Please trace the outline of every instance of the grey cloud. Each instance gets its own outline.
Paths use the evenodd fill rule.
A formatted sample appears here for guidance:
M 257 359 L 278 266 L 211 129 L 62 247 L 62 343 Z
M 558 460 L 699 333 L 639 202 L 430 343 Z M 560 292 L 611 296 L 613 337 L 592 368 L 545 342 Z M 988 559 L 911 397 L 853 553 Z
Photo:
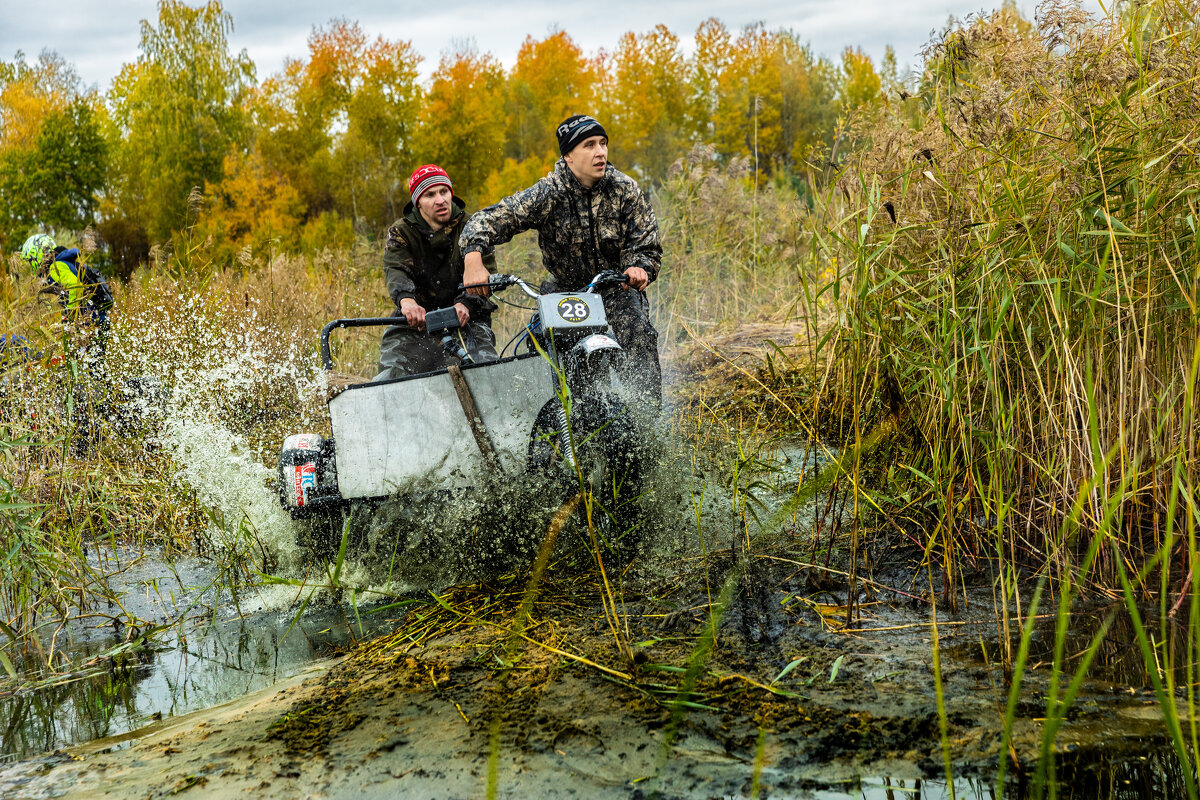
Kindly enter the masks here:
M 567 31 L 587 53 L 613 49 L 625 31 L 645 32 L 661 21 L 687 43 L 702 20 L 715 16 L 735 32 L 750 23 L 763 22 L 769 29 L 791 28 L 818 53 L 836 60 L 846 45 L 858 45 L 877 60 L 888 43 L 894 46 L 900 63 L 915 64 L 931 30 L 941 28 L 950 14 L 961 16 L 980 10 L 979 0 L 759 0 L 751 4 L 734 0 L 663 0 L 652 5 L 643 0 L 612 0 L 605 4 L 572 4 L 554 0 L 458 0 L 454 5 L 389 1 L 346 0 L 335 7 L 324 0 L 226 0 L 224 7 L 234 17 L 233 49 L 245 49 L 255 62 L 260 79 L 281 69 L 285 57 L 304 58 L 309 31 L 338 17 L 358 21 L 368 36 L 411 41 L 424 58 L 421 73 L 429 75 L 443 52 L 452 51 L 455 42 L 472 38 L 479 48 L 510 66 L 526 34 L 540 39 L 556 27 Z M 54 49 L 74 63 L 84 81 L 106 89 L 123 64 L 137 59 L 140 19 L 155 19 L 158 5 L 150 0 L 55 0 L 37 5 L 30 2 L 16 4 L 8 1 L 0 27 L 0 58 L 11 58 L 19 48 L 31 59 L 44 48 Z M 1024 14 L 1031 15 L 1035 0 L 1019 0 Z M 1098 0 L 1086 0 L 1087 7 L 1096 10 Z

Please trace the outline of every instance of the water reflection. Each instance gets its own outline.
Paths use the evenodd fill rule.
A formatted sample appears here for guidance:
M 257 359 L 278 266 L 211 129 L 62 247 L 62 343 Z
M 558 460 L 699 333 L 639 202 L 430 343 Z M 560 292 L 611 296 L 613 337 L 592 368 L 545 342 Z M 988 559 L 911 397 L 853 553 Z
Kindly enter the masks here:
M 1040 800 L 1051 796 L 1060 800 L 1173 800 L 1188 797 L 1186 779 L 1178 758 L 1172 750 L 1164 749 L 1131 758 L 1111 759 L 1093 754 L 1082 758 L 1072 758 L 1058 765 L 1052 793 L 1049 786 L 1035 786 L 1030 776 L 1014 775 L 1005 785 L 1003 800 Z M 944 780 L 880 778 L 863 778 L 856 786 L 833 788 L 796 796 L 815 800 L 951 800 L 950 788 Z M 997 800 L 1001 797 L 994 783 L 976 778 L 957 778 L 954 783 L 953 797 L 957 800 Z
M 349 625 L 341 609 L 310 611 L 292 628 L 293 618 L 285 613 L 271 612 L 224 622 L 197 622 L 172 629 L 152 651 L 142 651 L 121 664 L 106 659 L 103 671 L 70 683 L 51 686 L 0 699 L 0 755 L 6 759 L 23 758 L 69 745 L 129 732 L 159 718 L 174 716 L 230 701 L 299 673 L 315 659 L 332 655 L 359 638 L 372 635 L 395 625 L 395 615 L 364 613 L 361 627 Z M 120 641 L 95 639 L 77 645 L 70 653 L 73 663 L 85 663 Z
M 1105 618 L 1111 617 L 1112 621 L 1089 671 L 1089 677 L 1115 684 L 1151 689 L 1152 683 L 1132 621 L 1124 604 L 1105 604 L 1083 608 L 1072 613 L 1065 639 L 1066 669 L 1073 672 Z M 1144 608 L 1140 610 L 1143 626 L 1158 648 L 1156 668 L 1162 671 L 1171 670 L 1176 687 L 1188 685 L 1194 662 L 1188 656 L 1191 646 L 1187 612 L 1183 609 L 1177 617 L 1162 617 L 1156 608 Z M 1033 668 L 1048 668 L 1053 662 L 1055 647 L 1055 620 L 1049 618 L 1037 624 L 1031 643 L 1029 663 Z
M 1135 628 L 1126 607 L 1118 602 L 1099 605 L 1091 605 L 1072 611 L 1064 637 L 1064 673 L 1073 674 L 1104 621 L 1111 618 L 1108 630 L 1098 648 L 1088 673 L 1089 678 L 1126 689 L 1153 689 L 1153 683 L 1137 639 Z M 1162 617 L 1156 608 L 1139 609 L 1143 626 L 1154 647 L 1155 668 L 1163 678 L 1170 673 L 1174 686 L 1182 688 L 1195 682 L 1197 663 L 1190 655 L 1197 644 L 1189 628 L 1187 612 L 1183 611 L 1176 617 Z M 1056 621 L 1051 613 L 1035 622 L 1026 664 L 1029 671 L 1047 671 L 1052 668 L 1055 655 Z M 953 657 L 975 663 L 995 663 L 998 651 L 994 636 L 986 648 L 986 657 L 978 642 L 948 648 L 947 652 Z M 1019 624 L 1015 626 L 1010 652 L 1016 654 L 1020 644 Z

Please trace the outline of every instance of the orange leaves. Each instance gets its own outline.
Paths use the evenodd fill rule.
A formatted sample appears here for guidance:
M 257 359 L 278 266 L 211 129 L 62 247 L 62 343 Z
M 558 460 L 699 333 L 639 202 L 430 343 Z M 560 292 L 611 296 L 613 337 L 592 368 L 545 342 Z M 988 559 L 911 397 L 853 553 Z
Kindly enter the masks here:
M 216 200 L 211 206 L 235 244 L 272 239 L 292 248 L 307 238 L 352 229 L 375 236 L 404 211 L 407 174 L 420 163 L 438 163 L 450 173 L 456 193 L 474 208 L 529 185 L 550 170 L 558 155 L 554 126 L 573 113 L 594 113 L 609 131 L 611 162 L 648 185 L 664 180 L 671 165 L 697 144 L 710 145 L 724 163 L 744 157 L 757 161 L 757 178 L 802 173 L 815 152 L 830 144 L 837 115 L 879 97 L 881 78 L 862 51 L 848 49 L 838 65 L 817 57 L 791 33 L 754 25 L 733 34 L 715 18 L 704 21 L 695 31 L 690 49 L 665 25 L 623 35 L 612 50 L 587 54 L 565 30 L 525 39 L 507 71 L 496 57 L 467 48 L 443 56 L 426 82 L 420 79 L 421 56 L 409 42 L 370 37 L 357 22 L 339 18 L 311 31 L 305 55 L 286 61 L 282 70 L 253 85 L 253 65 L 227 48 L 232 19 L 215 0 L 195 10 L 178 0 L 162 0 L 157 24 L 143 28 L 143 56 L 122 71 L 108 97 L 117 147 L 106 191 L 116 215 L 136 221 L 158 240 L 187 223 L 185 196 L 194 185 L 207 185 Z M 58 102 L 57 83 L 9 79 L 0 83 L 0 150 L 31 139 L 45 104 Z M 894 65 L 884 63 L 883 86 L 895 84 Z M 271 232 L 264 238 L 248 231 L 257 225 Z
M 327 113 L 331 109 L 346 103 L 353 91 L 353 86 L 360 73 L 366 38 L 357 22 L 342 20 L 335 20 L 326 28 L 315 28 L 308 40 L 309 58 L 303 71 L 301 84 L 304 100 L 314 105 L 318 113 Z
M 761 174 L 797 168 L 813 146 L 830 138 L 842 74 L 835 66 L 812 56 L 791 34 L 753 25 L 734 37 L 718 20 L 708 19 L 697 28 L 691 53 L 666 25 L 623 35 L 612 52 L 588 56 L 565 30 L 539 38 L 526 37 L 509 71 L 493 56 L 467 47 L 443 55 L 423 88 L 418 77 L 419 56 L 408 42 L 369 41 L 357 23 L 338 19 L 311 34 L 307 61 L 290 61 L 282 73 L 263 81 L 252 105 L 258 128 L 254 148 L 265 166 L 284 175 L 303 201 L 305 219 L 327 211 L 353 221 L 359 230 L 379 231 L 399 215 L 408 199 L 403 182 L 411 170 L 422 163 L 437 163 L 448 171 L 457 195 L 475 209 L 531 184 L 550 170 L 558 156 L 554 127 L 575 112 L 597 114 L 610 134 L 612 163 L 649 185 L 664 178 L 671 164 L 694 144 L 713 143 L 722 158 L 759 155 Z
M 408 42 L 378 38 L 370 42 L 357 23 L 336 19 L 326 27 L 314 29 L 309 39 L 309 56 L 306 61 L 290 60 L 282 72 L 265 80 L 251 106 L 259 128 L 254 147 L 266 166 L 283 174 L 300 194 L 306 219 L 331 212 L 350 221 L 367 219 L 373 227 L 383 227 L 397 215 L 407 199 L 397 177 L 412 159 L 412 144 L 422 93 L 417 74 L 421 58 Z

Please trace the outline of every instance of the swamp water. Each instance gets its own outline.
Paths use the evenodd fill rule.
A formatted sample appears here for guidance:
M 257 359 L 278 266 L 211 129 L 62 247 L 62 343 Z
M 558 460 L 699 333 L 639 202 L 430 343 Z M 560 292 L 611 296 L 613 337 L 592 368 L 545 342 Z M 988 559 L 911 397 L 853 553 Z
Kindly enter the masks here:
M 405 595 L 423 595 L 459 580 L 494 573 L 500 568 L 529 562 L 554 505 L 546 505 L 544 485 L 515 479 L 470 496 L 435 493 L 360 511 L 350 542 L 361 552 L 348 556 L 336 592 L 323 587 L 330 566 L 312 559 L 298 543 L 311 534 L 312 523 L 288 520 L 272 488 L 273 473 L 248 454 L 244 441 L 220 425 L 198 421 L 193 409 L 166 422 L 164 440 L 185 468 L 180 472 L 214 513 L 209 546 L 235 546 L 249 532 L 256 559 L 279 567 L 283 582 L 259 582 L 244 574 L 231 579 L 221 558 L 166 557 L 161 553 L 102 549 L 91 557 L 97 574 L 103 575 L 124 616 L 164 628 L 117 658 L 109 656 L 144 631 L 89 618 L 73 620 L 43 644 L 78 668 L 66 676 L 24 672 L 26 688 L 0 697 L 0 762 L 17 760 L 99 739 L 126 740 L 127 735 L 150 723 L 228 702 L 293 676 L 363 640 L 395 628 L 405 613 L 392 602 Z M 811 471 L 817 457 L 790 446 L 771 462 L 782 489 L 795 485 L 801 464 Z M 686 524 L 694 511 L 680 495 L 656 505 L 656 514 L 674 516 L 659 534 Z M 721 515 L 712 494 L 700 507 L 704 517 Z M 467 550 L 484 551 L 483 538 L 498 551 L 491 555 L 465 557 Z M 507 523 L 526 515 L 538 523 L 532 527 Z M 659 563 L 672 559 L 665 553 L 650 553 Z M 687 545 L 674 541 L 669 547 L 676 552 Z
M 271 486 L 272 473 L 242 440 L 193 401 L 206 395 L 185 384 L 164 427 L 163 443 L 182 466 L 180 474 L 214 516 L 209 545 L 216 552 L 237 554 L 241 564 L 232 579 L 225 563 L 108 552 L 97 556 L 133 618 L 167 626 L 145 647 L 89 666 L 90 657 L 110 652 L 130 638 L 128 630 L 74 623 L 54 641 L 79 667 L 77 680 L 55 681 L 0 698 L 0 754 L 18 763 L 0 771 L 0 796 L 27 786 L 28 771 L 43 761 L 38 754 L 93 740 L 108 748 L 127 748 L 146 724 L 219 705 L 304 672 L 315 661 L 398 624 L 403 615 L 385 600 L 470 578 L 474 570 L 498 566 L 435 555 L 484 540 L 534 545 L 540 531 L 509 523 L 523 514 L 543 520 L 552 509 L 537 485 L 491 486 L 484 503 L 447 504 L 444 498 L 424 498 L 433 514 L 404 505 L 374 510 L 360 540 L 367 557 L 348 561 L 338 580 L 340 590 L 318 592 L 317 602 L 302 603 L 303 590 L 290 583 L 254 583 L 256 567 L 293 582 L 307 578 L 307 554 L 296 543 L 296 527 L 281 511 Z M 807 686 L 833 685 L 840 664 L 839 693 L 828 708 L 896 720 L 866 734 L 894 743 L 896 726 L 910 726 L 913 750 L 903 758 L 858 764 L 852 754 L 857 738 L 838 739 L 799 759 L 788 756 L 821 732 L 809 731 L 802 740 L 766 735 L 760 775 L 765 797 L 939 798 L 952 796 L 949 785 L 919 777 L 940 772 L 936 732 L 928 726 L 933 702 L 927 691 L 929 650 L 924 613 L 878 611 L 875 627 L 909 626 L 917 632 L 874 647 L 854 642 L 859 636 L 821 629 L 819 646 L 840 653 L 832 669 L 795 669 L 793 677 L 807 676 Z M 739 516 L 735 494 L 761 519 L 775 519 L 782 508 L 793 535 L 809 531 L 820 509 L 785 507 L 802 473 L 810 474 L 822 460 L 799 446 L 786 445 L 743 462 L 748 476 L 738 488 L 708 483 L 684 468 L 658 476 L 654 499 L 660 530 L 648 538 L 646 585 L 653 586 L 702 549 L 728 547 Z M 1117 683 L 1116 673 L 1076 702 L 1090 712 L 1082 724 L 1064 729 L 1065 750 L 1060 760 L 1058 797 L 1183 797 L 1183 774 L 1163 735 L 1152 699 Z M 662 774 L 664 796 L 711 796 L 699 786 L 723 787 L 717 796 L 750 796 L 749 776 L 755 772 L 753 757 L 722 755 L 716 741 L 700 740 L 698 747 L 676 746 L 671 762 L 687 762 L 686 768 L 668 766 Z M 964 728 L 996 701 L 977 656 L 979 639 L 994 639 L 994 626 L 975 618 L 956 646 L 948 641 L 948 690 L 976 698 L 951 715 Z M 992 797 L 990 784 L 969 778 L 996 761 L 955 755 L 955 797 Z M 207 372 L 201 380 L 234 395 L 253 359 Z M 658 732 L 635 727 L 626 735 L 630 752 L 657 745 Z M 787 626 L 777 624 L 765 647 L 780 670 L 790 662 L 778 642 Z M 587 750 L 566 766 L 585 774 L 597 768 Z M 1114 626 L 1112 652 L 1121 657 L 1132 650 Z M 1029 787 L 1014 778 L 1008 793 L 1031 796 Z M 1038 717 L 1038 699 L 1021 708 L 1022 717 Z M 821 590 L 823 603 L 836 603 L 837 589 Z M 886 691 L 889 684 L 902 690 L 907 706 Z M 705 546 L 697 545 L 696 526 L 704 531 Z M 587 701 L 583 692 L 565 703 Z

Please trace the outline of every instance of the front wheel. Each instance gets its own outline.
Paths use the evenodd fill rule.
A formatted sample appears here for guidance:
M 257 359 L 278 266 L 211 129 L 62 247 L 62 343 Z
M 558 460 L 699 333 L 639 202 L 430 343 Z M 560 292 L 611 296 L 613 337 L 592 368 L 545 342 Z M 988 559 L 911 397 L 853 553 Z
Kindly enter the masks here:
M 591 520 L 603 548 L 614 555 L 621 566 L 627 565 L 635 555 L 643 532 L 644 522 L 640 500 L 644 492 L 646 438 L 629 407 L 608 393 L 574 400 L 569 424 L 564 426 L 566 416 L 558 399 L 550 400 L 539 412 L 529 444 L 529 470 L 560 484 L 566 492 L 583 491 L 591 502 Z

